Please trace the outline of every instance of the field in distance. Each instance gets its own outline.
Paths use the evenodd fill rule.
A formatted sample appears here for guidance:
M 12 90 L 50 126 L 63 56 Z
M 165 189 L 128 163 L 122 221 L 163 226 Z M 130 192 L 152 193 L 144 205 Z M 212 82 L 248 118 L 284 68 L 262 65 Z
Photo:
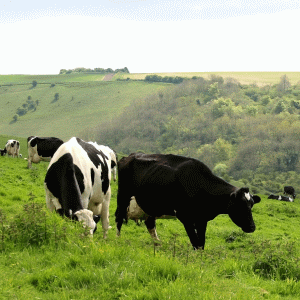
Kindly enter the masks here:
M 86 132 L 104 122 L 112 122 L 116 116 L 123 112 L 125 108 L 133 102 L 169 88 L 172 84 L 159 82 L 155 83 L 148 83 L 142 80 L 147 76 L 152 74 L 145 73 L 141 74 L 118 73 L 113 76 L 110 81 L 106 81 L 106 74 L 86 73 L 72 73 L 67 75 L 0 75 L 0 130 L 1 134 L 25 137 L 32 135 L 49 136 L 56 136 L 66 140 L 73 136 L 81 136 L 82 132 Z M 244 84 L 253 84 L 262 85 L 278 83 L 281 76 L 286 74 L 292 85 L 300 82 L 300 72 L 198 72 L 182 73 L 176 72 L 174 73 L 156 73 L 160 76 L 182 77 L 186 78 L 203 77 L 207 79 L 213 74 L 224 78 L 231 77 Z

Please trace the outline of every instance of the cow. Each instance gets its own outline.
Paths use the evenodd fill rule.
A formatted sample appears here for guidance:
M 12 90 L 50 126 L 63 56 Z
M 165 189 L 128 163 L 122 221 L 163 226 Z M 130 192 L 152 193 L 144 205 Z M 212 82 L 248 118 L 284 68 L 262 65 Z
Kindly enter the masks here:
M 214 175 L 206 165 L 198 160 L 191 158 L 169 154 L 153 154 L 133 153 L 118 161 L 118 184 L 117 207 L 115 214 L 117 229 L 117 236 L 120 236 L 121 227 L 127 216 L 127 210 L 133 195 L 141 209 L 149 216 L 145 222 L 148 230 L 154 241 L 158 240 L 155 225 L 155 218 L 164 215 L 176 216 L 183 224 L 194 249 L 204 249 L 205 243 L 205 235 L 208 221 L 212 220 L 220 214 L 228 214 L 232 221 L 245 232 L 250 233 L 256 229 L 252 214 L 252 208 L 254 204 L 260 202 L 260 197 L 251 195 L 248 187 L 238 188 Z
M 294 199 L 293 198 L 279 195 L 274 195 L 272 194 L 268 196 L 268 199 L 273 199 L 283 201 L 290 202 L 294 202 Z
M 1 156 L 5 156 L 7 152 L 6 148 L 2 149 L 0 149 L 0 152 Z
M 140 221 L 145 220 L 147 220 L 149 216 L 139 207 L 134 196 L 132 197 L 131 198 L 130 203 L 127 209 L 127 219 L 131 219 L 135 221 L 137 225 L 140 225 Z M 175 216 L 171 216 L 163 215 L 159 217 L 156 218 L 163 219 L 176 219 L 176 217 Z
M 294 200 L 296 197 L 295 189 L 291 186 L 285 186 L 284 189 L 284 195 L 289 195 L 293 197 Z
M 17 158 L 19 157 L 20 145 L 19 141 L 11 139 L 12 140 L 8 140 L 5 146 L 5 150 L 6 148 L 7 155 L 9 155 L 13 157 L 17 157 Z
M 50 161 L 56 151 L 63 143 L 64 142 L 60 139 L 55 137 L 43 137 L 31 136 L 27 138 L 28 152 L 28 168 L 31 168 L 32 164 L 32 162 L 34 163 L 38 163 L 41 161 Z
M 49 164 L 44 183 L 46 194 L 46 203 L 49 210 L 52 211 L 56 210 L 59 214 L 79 221 L 83 221 L 83 225 L 90 228 L 90 235 L 96 231 L 97 223 L 101 217 L 103 232 L 103 237 L 106 238 L 109 227 L 109 208 L 111 193 L 110 183 L 111 179 L 111 167 L 117 162 L 112 155 L 109 147 L 97 145 L 96 143 L 86 142 L 79 138 L 74 137 L 59 147 L 53 156 Z

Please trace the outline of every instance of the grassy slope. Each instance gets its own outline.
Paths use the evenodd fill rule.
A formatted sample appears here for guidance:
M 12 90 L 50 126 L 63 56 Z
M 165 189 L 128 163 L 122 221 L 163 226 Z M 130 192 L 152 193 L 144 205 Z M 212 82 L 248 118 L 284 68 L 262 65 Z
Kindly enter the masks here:
M 225 216 L 219 216 L 208 224 L 206 247 L 205 251 L 192 251 L 182 224 L 175 220 L 157 220 L 157 229 L 163 245 L 155 249 L 144 225 L 137 226 L 131 221 L 122 228 L 121 238 L 115 238 L 114 214 L 116 207 L 117 184 L 112 182 L 112 196 L 110 210 L 110 219 L 113 229 L 109 231 L 108 240 L 104 242 L 100 228 L 92 240 L 81 238 L 80 227 L 46 211 L 46 219 L 32 216 L 26 224 L 26 211 L 22 212 L 23 205 L 33 202 L 45 205 L 43 182 L 48 163 L 40 163 L 28 171 L 25 160 L 0 157 L 0 207 L 8 220 L 0 223 L 0 248 L 7 251 L 0 252 L 1 288 L 1 299 L 32 299 L 36 298 L 51 299 L 138 299 L 282 299 L 295 299 L 300 297 L 300 270 L 299 266 L 300 244 L 298 230 L 300 223 L 300 204 L 298 199 L 293 203 L 286 203 L 263 198 L 262 202 L 254 207 L 253 214 L 258 229 L 253 234 L 245 234 Z M 14 243 L 10 249 L 10 241 L 4 246 L 1 231 L 8 224 L 15 224 L 14 218 L 19 213 L 25 221 L 25 225 L 15 232 L 15 238 L 9 237 Z M 41 242 L 37 245 L 32 244 L 20 245 L 36 232 L 43 228 L 40 236 Z M 47 229 L 47 242 L 43 241 L 43 231 Z M 60 227 L 64 234 L 58 232 Z
M 65 75 L 0 75 L 0 130 L 1 134 L 21 136 L 26 137 L 30 135 L 51 136 L 56 136 L 66 140 L 73 136 L 78 136 L 104 121 L 110 121 L 135 99 L 143 98 L 169 86 L 161 83 L 150 84 L 140 81 L 117 81 L 117 79 L 142 79 L 148 74 L 117 74 L 113 77 L 113 81 L 103 82 L 104 75 L 86 74 L 79 74 Z M 278 82 L 282 75 L 287 74 L 292 84 L 296 84 L 300 79 L 300 73 L 292 72 L 201 72 L 196 73 L 161 73 L 160 76 L 181 76 L 189 78 L 196 76 L 209 77 L 212 73 L 226 77 L 233 77 L 243 83 L 273 84 Z M 26 115 L 20 117 L 16 123 L 12 121 L 17 109 L 26 103 L 29 95 L 33 101 L 40 100 L 36 112 L 29 111 Z M 59 101 L 53 101 L 55 93 L 59 93 Z M 37 80 L 37 86 L 32 88 L 32 80 Z M 51 84 L 56 85 L 51 88 Z
M 39 77 L 29 76 L 11 76 L 6 78 L 2 78 L 2 84 L 7 83 L 14 78 L 16 80 L 9 85 L 2 85 L 0 88 L 0 105 L 2 108 L 0 111 L 0 128 L 1 134 L 14 135 L 25 137 L 30 135 L 51 136 L 56 136 L 63 139 L 67 139 L 73 136 L 79 136 L 83 130 L 87 130 L 94 127 L 104 121 L 110 121 L 135 99 L 143 98 L 160 90 L 168 86 L 165 84 L 149 84 L 142 82 L 107 82 L 97 81 L 100 77 L 96 75 L 87 76 L 75 77 L 61 76 L 65 79 L 57 84 L 57 80 L 62 80 L 60 76 L 43 76 Z M 36 112 L 30 111 L 25 115 L 20 117 L 17 122 L 12 122 L 12 118 L 16 113 L 17 108 L 22 106 L 27 100 L 29 95 L 33 101 L 40 100 Z M 31 84 L 33 78 L 38 81 L 38 85 L 33 89 Z M 54 94 L 59 93 L 59 100 L 54 102 Z M 50 87 L 50 83 L 55 83 L 55 87 Z

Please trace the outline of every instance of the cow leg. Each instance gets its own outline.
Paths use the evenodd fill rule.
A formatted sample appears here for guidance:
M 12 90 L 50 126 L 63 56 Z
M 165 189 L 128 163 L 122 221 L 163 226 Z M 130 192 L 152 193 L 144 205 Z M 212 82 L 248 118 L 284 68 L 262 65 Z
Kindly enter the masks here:
M 101 215 L 100 213 L 101 218 L 103 233 L 103 238 L 106 239 L 107 237 L 107 233 L 109 228 L 112 228 L 109 225 L 109 202 L 110 204 L 109 198 L 105 200 L 104 201 L 102 204 Z
M 201 222 L 196 222 L 196 228 L 198 239 L 199 245 L 198 249 L 200 248 L 204 249 L 205 243 L 205 239 L 207 226 L 207 222 L 205 221 Z
M 62 212 L 62 207 L 60 203 L 57 198 L 56 199 L 52 193 L 51 193 L 47 187 L 46 183 L 44 183 L 45 190 L 46 194 L 46 202 L 47 208 L 51 211 L 55 210 L 59 212 L 59 214 L 61 210 Z
M 204 248 L 204 245 L 201 245 L 197 234 L 194 222 L 190 219 L 188 218 L 188 214 L 186 215 L 187 217 L 183 216 L 178 211 L 175 216 L 181 221 L 185 228 L 187 234 L 194 249 L 196 250 L 200 248 Z
M 32 167 L 32 164 L 30 159 L 28 157 L 28 163 L 27 167 L 28 169 Z
M 123 190 L 119 187 L 117 198 L 117 208 L 115 214 L 115 219 L 117 230 L 117 236 L 120 236 L 120 233 L 122 225 L 124 220 L 127 221 L 127 208 L 129 207 L 131 199 L 131 196 L 125 195 L 121 195 L 123 194 L 119 191 Z
M 157 234 L 156 230 L 156 226 L 155 226 L 156 224 L 155 217 L 148 216 L 145 221 L 145 224 L 155 244 L 157 244 L 158 241 L 160 241 Z

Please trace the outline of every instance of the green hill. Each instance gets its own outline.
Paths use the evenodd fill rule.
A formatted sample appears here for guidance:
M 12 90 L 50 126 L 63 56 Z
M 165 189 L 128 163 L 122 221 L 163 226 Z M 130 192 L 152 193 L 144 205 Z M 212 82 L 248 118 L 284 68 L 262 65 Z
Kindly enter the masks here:
M 0 76 L 0 134 L 13 135 L 24 137 L 32 135 L 49 136 L 55 136 L 63 139 L 67 139 L 73 136 L 80 136 L 83 130 L 87 131 L 105 121 L 109 122 L 115 118 L 121 111 L 133 101 L 157 92 L 162 89 L 166 88 L 167 84 L 149 84 L 142 81 L 112 81 L 102 82 L 104 75 L 95 75 L 73 74 L 69 75 L 54 75 L 50 76 L 42 75 L 36 76 L 20 75 Z M 36 86 L 32 85 L 35 80 Z

